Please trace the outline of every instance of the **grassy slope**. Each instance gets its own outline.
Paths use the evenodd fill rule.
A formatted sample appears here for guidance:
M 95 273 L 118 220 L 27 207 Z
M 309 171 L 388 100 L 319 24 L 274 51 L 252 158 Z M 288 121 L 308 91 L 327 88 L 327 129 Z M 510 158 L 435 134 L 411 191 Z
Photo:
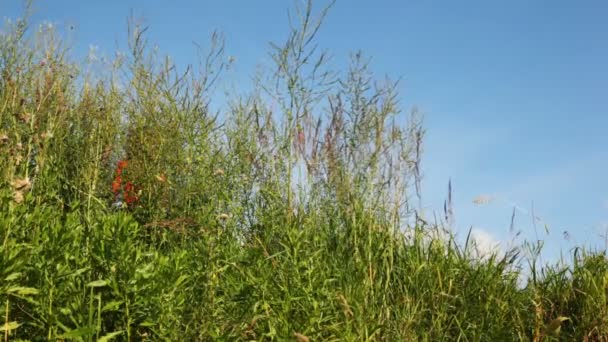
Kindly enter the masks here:
M 517 250 L 480 260 L 472 255 L 470 246 L 457 246 L 442 233 L 440 226 L 426 224 L 422 219 L 407 229 L 405 219 L 413 214 L 408 198 L 416 193 L 423 131 L 415 115 L 403 116 L 396 105 L 394 84 L 375 88 L 365 60 L 357 54 L 346 72 L 326 70 L 320 53 L 304 59 L 313 48 L 316 28 L 309 6 L 298 9 L 311 16 L 273 52 L 278 72 L 271 71 L 248 98 L 235 100 L 221 112 L 221 122 L 207 110 L 210 71 L 223 69 L 222 42 L 214 39 L 212 52 L 202 64 L 208 68 L 181 74 L 147 49 L 141 27 L 132 26 L 131 55 L 115 62 L 100 74 L 83 74 L 53 32 L 27 32 L 25 23 L 17 22 L 0 37 L 0 275 L 1 333 L 6 340 L 96 339 L 137 340 L 458 340 L 484 341 L 515 340 L 608 340 L 608 264 L 605 251 L 590 253 L 577 250 L 574 264 L 563 268 L 536 265 L 533 257 L 522 258 Z M 120 196 L 113 193 L 118 160 L 129 161 L 120 176 Z M 526 287 L 516 284 L 522 267 L 532 266 Z M 138 198 L 131 204 L 124 203 L 128 196 Z M 126 182 L 134 184 L 125 194 Z

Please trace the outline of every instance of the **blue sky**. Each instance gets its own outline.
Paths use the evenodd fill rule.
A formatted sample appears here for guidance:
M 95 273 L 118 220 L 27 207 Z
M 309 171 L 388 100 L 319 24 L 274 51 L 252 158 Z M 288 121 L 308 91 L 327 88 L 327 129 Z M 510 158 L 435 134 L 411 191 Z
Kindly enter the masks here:
M 446 195 L 448 179 L 452 179 L 457 232 L 462 235 L 472 226 L 486 238 L 501 241 L 508 240 L 512 204 L 521 207 L 515 222 L 527 238 L 534 238 L 532 219 L 523 215 L 534 203 L 535 213 L 549 225 L 550 235 L 538 234 L 545 240 L 547 260 L 554 260 L 561 250 L 576 244 L 604 246 L 602 235 L 608 228 L 608 180 L 604 175 L 608 165 L 608 18 L 608 1 L 457 1 L 338 0 L 320 33 L 319 44 L 331 51 L 333 64 L 338 67 L 346 66 L 349 52 L 360 49 L 373 58 L 372 67 L 379 74 L 401 77 L 401 103 L 406 110 L 416 104 L 424 114 L 427 137 L 424 161 L 424 205 L 428 212 L 439 210 Z M 126 20 L 131 10 L 150 26 L 149 39 L 181 64 L 196 62 L 194 42 L 205 45 L 211 32 L 217 29 L 225 34 L 227 53 L 237 58 L 234 67 L 226 76 L 236 84 L 244 84 L 253 73 L 257 64 L 267 62 L 268 42 L 284 40 L 287 30 L 286 10 L 293 3 L 284 0 L 160 1 L 96 1 L 55 0 L 37 2 L 35 21 L 47 20 L 61 29 L 73 25 L 72 39 L 75 53 L 85 56 L 90 45 L 98 46 L 101 54 L 125 48 Z M 0 3 L 0 16 L 16 17 L 22 5 L 22 1 L 8 0 Z M 495 202 L 482 206 L 473 205 L 472 200 L 482 194 L 494 196 Z M 570 241 L 563 239 L 563 231 L 569 231 Z

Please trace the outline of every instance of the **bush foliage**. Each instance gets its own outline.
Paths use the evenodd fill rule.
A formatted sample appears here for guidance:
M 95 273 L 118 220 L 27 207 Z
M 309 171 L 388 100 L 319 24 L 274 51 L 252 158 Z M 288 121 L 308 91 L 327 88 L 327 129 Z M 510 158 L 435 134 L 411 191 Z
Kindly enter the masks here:
M 395 81 L 377 81 L 361 53 L 354 53 L 346 71 L 328 69 L 327 54 L 319 50 L 314 40 L 329 7 L 314 12 L 311 1 L 294 9 L 298 14 L 284 43 L 270 46 L 272 66 L 257 78 L 247 96 L 233 96 L 215 113 L 210 110 L 211 92 L 226 65 L 222 40 L 215 34 L 199 67 L 188 67 L 183 71 L 148 47 L 144 27 L 133 23 L 129 28 L 129 51 L 97 68 L 74 61 L 59 34 L 50 29 L 31 30 L 26 18 L 6 25 L 0 39 L 0 302 L 2 309 L 1 335 L 7 340 L 170 340 L 174 341 L 223 340 L 374 341 L 431 340 L 500 341 L 521 340 L 604 341 L 608 339 L 608 264 L 605 253 L 576 250 L 572 266 L 537 266 L 534 259 L 521 257 L 517 250 L 478 259 L 468 243 L 462 247 L 442 231 L 441 223 L 429 224 L 414 211 L 420 191 L 420 163 L 424 133 L 418 113 L 403 113 L 399 107 Z M 518 282 L 523 272 L 530 275 L 523 286 Z

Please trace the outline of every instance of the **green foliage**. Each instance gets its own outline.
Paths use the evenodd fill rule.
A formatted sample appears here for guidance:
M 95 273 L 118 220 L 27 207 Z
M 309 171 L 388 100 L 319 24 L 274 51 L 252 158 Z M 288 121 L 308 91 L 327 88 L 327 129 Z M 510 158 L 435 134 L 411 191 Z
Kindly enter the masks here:
M 314 42 L 329 6 L 315 16 L 311 1 L 296 9 L 295 21 L 284 44 L 272 44 L 272 67 L 257 79 L 249 96 L 232 98 L 217 115 L 210 112 L 211 89 L 224 67 L 223 44 L 218 34 L 212 37 L 210 53 L 202 60 L 200 68 L 189 67 L 180 73 L 168 58 L 162 59 L 146 45 L 145 27 L 130 25 L 130 55 L 121 55 L 102 68 L 74 63 L 56 33 L 47 30 L 29 31 L 26 19 L 7 26 L 0 38 L 0 301 L 3 311 L 0 333 L 6 340 L 134 340 L 293 340 L 304 341 L 497 340 L 605 340 L 608 336 L 608 262 L 605 252 L 575 252 L 575 263 L 569 267 L 538 267 L 532 257 L 531 278 L 525 287 L 518 285 L 524 258 L 515 250 L 479 259 L 468 246 L 461 247 L 437 225 L 430 225 L 413 214 L 412 197 L 420 194 L 420 162 L 424 132 L 416 112 L 402 115 L 397 103 L 396 82 L 377 83 L 362 53 L 353 54 L 350 68 L 344 73 L 326 68 L 327 55 Z

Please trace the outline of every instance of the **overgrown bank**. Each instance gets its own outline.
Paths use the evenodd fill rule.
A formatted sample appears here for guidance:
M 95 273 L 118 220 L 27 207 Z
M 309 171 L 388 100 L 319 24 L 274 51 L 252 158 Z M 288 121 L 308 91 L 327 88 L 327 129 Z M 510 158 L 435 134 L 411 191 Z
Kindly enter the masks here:
M 398 107 L 395 83 L 377 83 L 364 58 L 357 52 L 346 71 L 330 70 L 314 39 L 327 9 L 314 13 L 310 4 L 296 9 L 300 15 L 284 43 L 271 47 L 273 66 L 258 78 L 250 95 L 232 98 L 219 114 L 209 111 L 210 91 L 225 64 L 222 41 L 214 35 L 210 51 L 199 67 L 181 71 L 147 47 L 144 27 L 131 25 L 129 51 L 104 64 L 103 71 L 76 63 L 53 30 L 29 30 L 25 19 L 8 25 L 0 38 L 0 300 L 4 310 L 1 331 L 5 340 L 312 340 L 455 340 L 494 341 L 527 340 L 608 340 L 608 264 L 605 251 L 590 253 L 576 251 L 575 263 L 566 269 L 537 265 L 533 258 L 523 258 L 516 250 L 482 260 L 437 232 L 442 228 L 415 218 L 415 197 L 420 191 L 420 162 L 424 132 L 416 113 L 405 115 Z M 528 267 L 530 278 L 523 289 L 517 283 L 521 267 Z

